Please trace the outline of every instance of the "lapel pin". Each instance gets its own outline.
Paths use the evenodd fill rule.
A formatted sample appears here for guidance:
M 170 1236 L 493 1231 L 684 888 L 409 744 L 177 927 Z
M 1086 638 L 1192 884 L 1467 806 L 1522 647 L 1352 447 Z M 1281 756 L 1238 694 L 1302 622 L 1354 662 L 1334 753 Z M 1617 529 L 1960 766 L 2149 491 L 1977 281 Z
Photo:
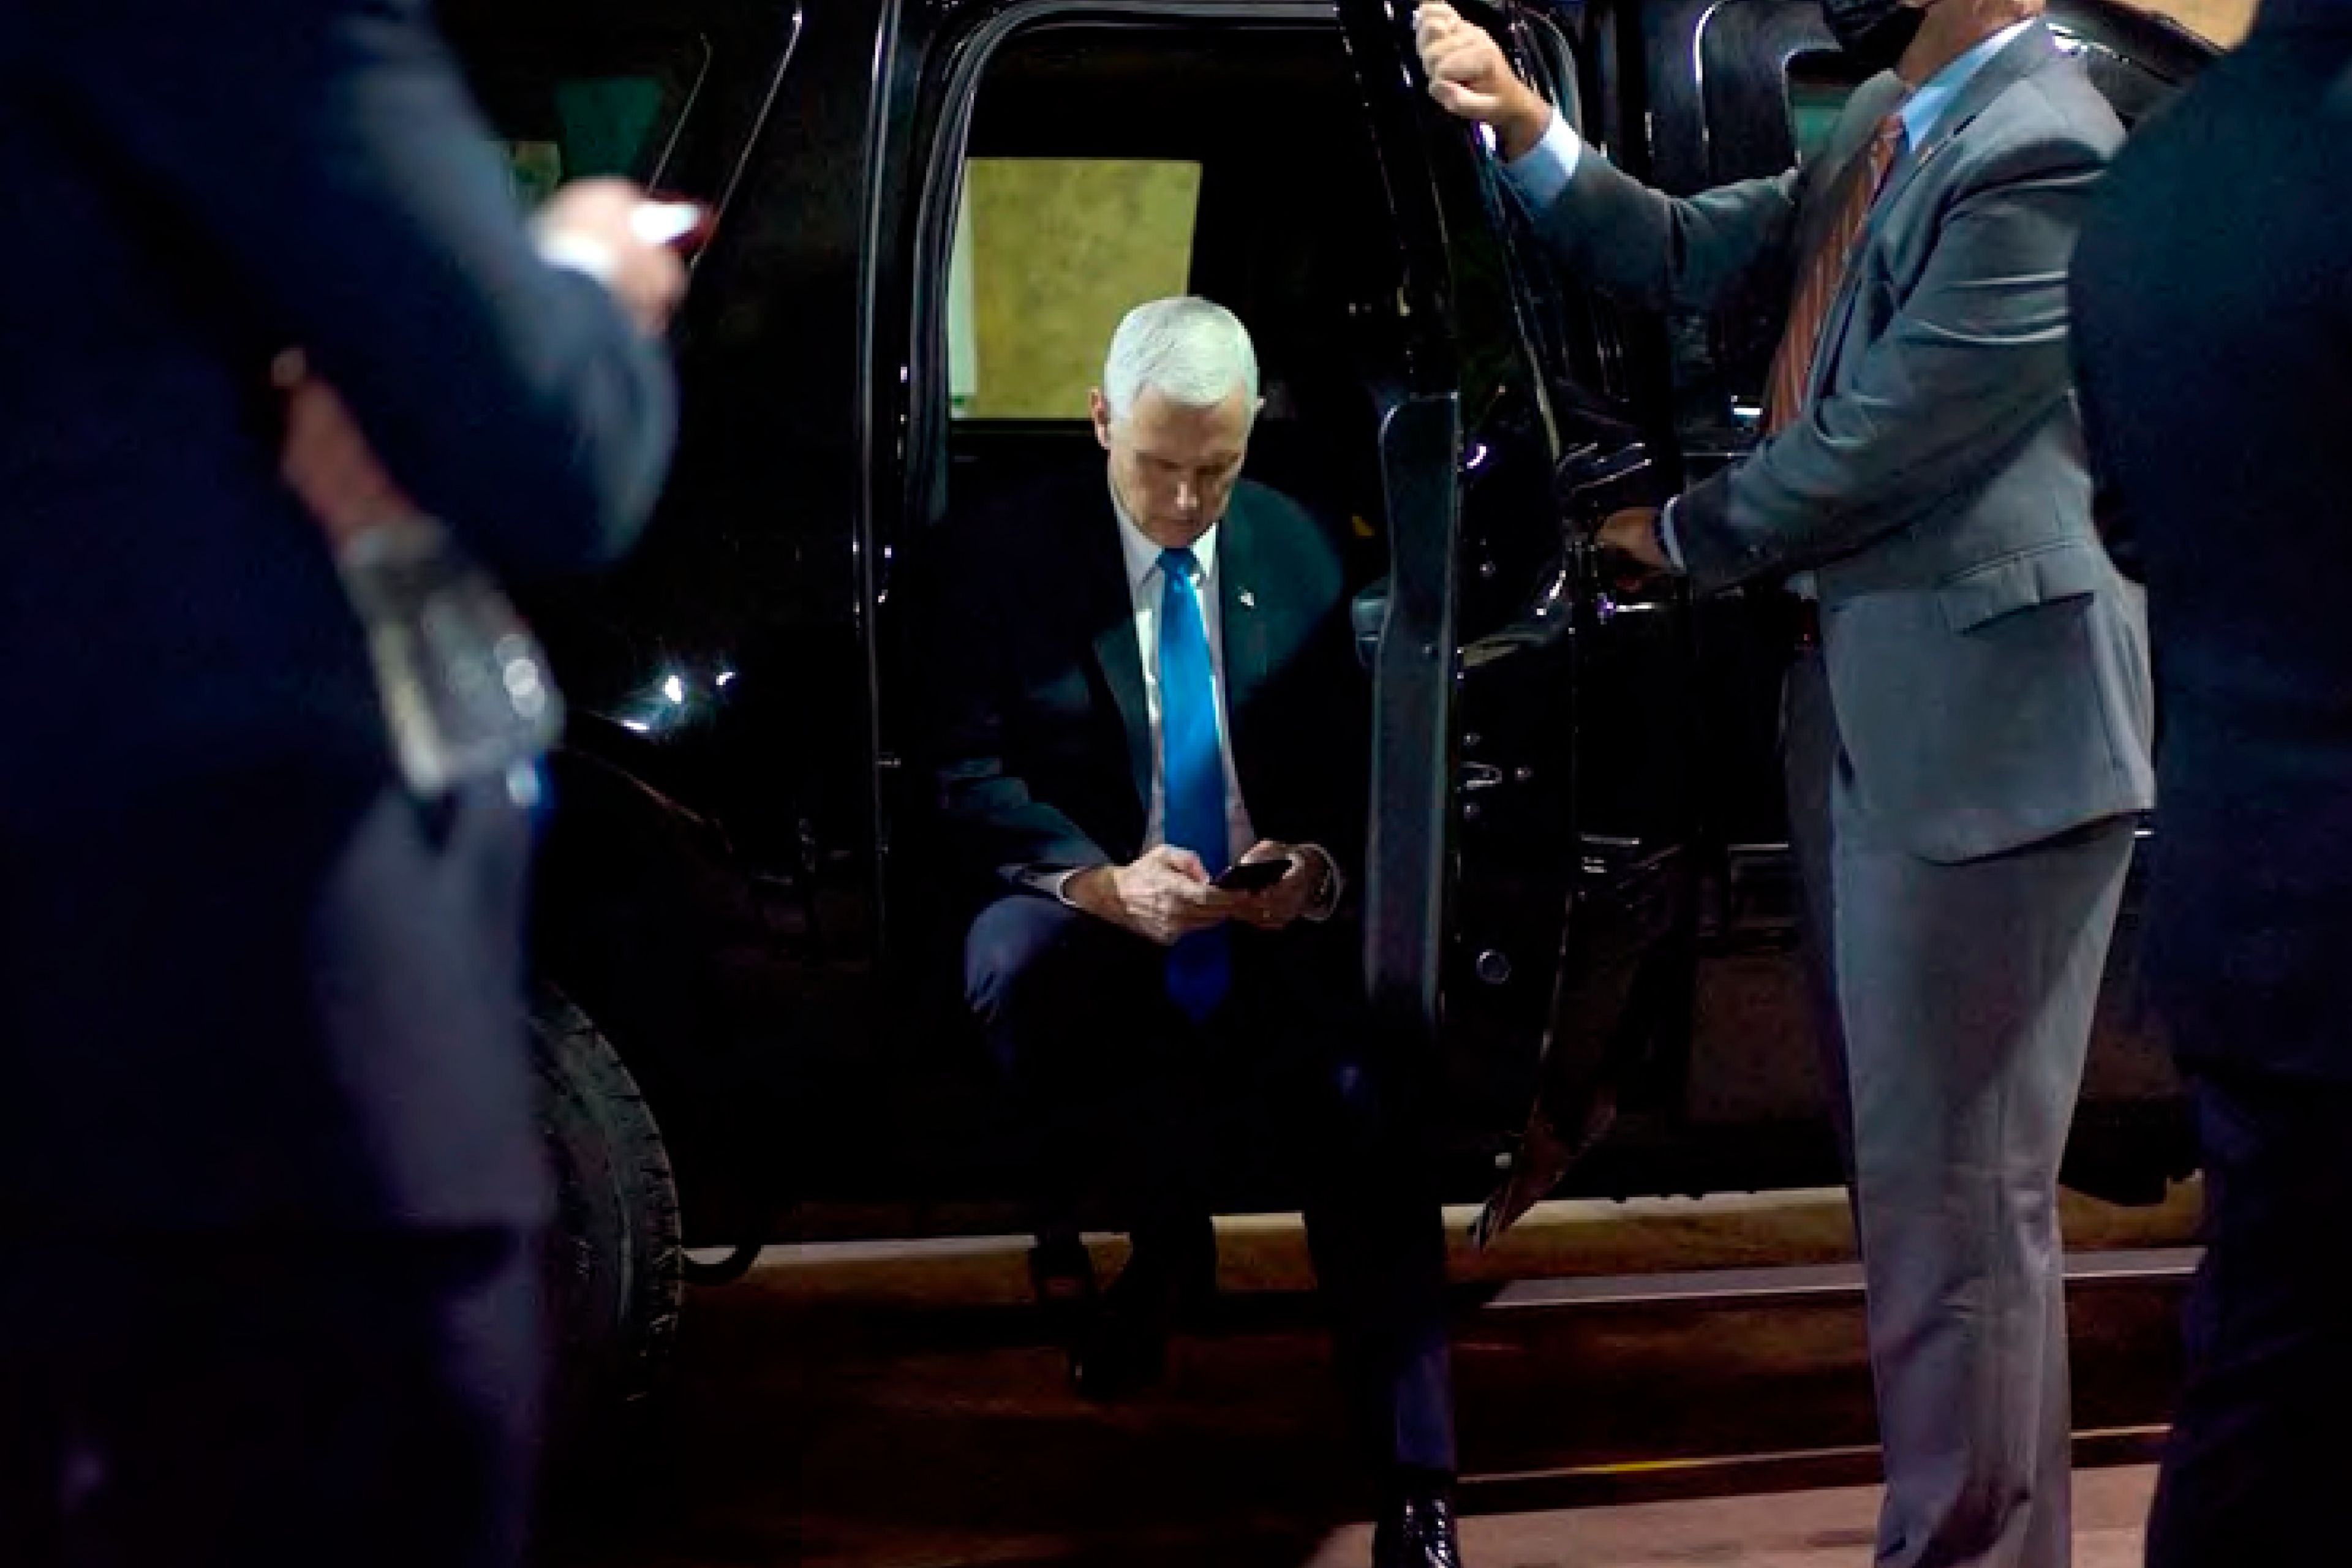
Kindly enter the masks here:
M 1256 601 L 1253 591 L 1244 588 L 1237 591 L 1237 597 L 1241 606 L 1253 609 L 1256 608 Z

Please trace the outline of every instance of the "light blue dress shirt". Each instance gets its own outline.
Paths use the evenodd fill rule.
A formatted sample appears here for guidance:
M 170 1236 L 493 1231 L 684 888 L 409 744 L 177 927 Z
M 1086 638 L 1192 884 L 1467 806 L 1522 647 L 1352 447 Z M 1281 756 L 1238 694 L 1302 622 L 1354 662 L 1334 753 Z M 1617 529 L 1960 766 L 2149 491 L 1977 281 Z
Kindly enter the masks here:
M 2002 28 L 1958 57 L 1909 95 L 1897 111 L 1905 126 L 1908 148 L 1921 147 L 1967 85 L 1988 63 L 2034 24 L 2032 17 Z M 1506 173 L 1521 196 L 1537 211 L 1548 207 L 1567 190 L 1585 152 L 1585 143 L 1565 119 L 1555 110 L 1542 137 L 1530 151 L 1506 163 Z M 1660 542 L 1676 571 L 1683 568 L 1683 556 L 1675 530 L 1675 502 L 1669 501 L 1659 525 Z

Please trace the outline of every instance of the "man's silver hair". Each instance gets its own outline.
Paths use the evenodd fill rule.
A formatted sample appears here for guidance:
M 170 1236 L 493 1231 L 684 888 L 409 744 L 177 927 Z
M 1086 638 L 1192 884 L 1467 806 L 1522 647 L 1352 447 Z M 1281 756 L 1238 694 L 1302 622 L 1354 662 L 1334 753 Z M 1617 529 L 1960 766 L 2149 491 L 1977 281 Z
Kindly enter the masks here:
M 1239 387 L 1254 419 L 1259 394 L 1259 369 L 1250 335 L 1238 318 L 1222 306 L 1194 296 L 1155 300 L 1130 310 L 1116 331 L 1107 357 L 1103 387 L 1113 423 L 1127 417 L 1146 390 L 1155 391 L 1179 405 L 1193 409 L 1215 406 Z

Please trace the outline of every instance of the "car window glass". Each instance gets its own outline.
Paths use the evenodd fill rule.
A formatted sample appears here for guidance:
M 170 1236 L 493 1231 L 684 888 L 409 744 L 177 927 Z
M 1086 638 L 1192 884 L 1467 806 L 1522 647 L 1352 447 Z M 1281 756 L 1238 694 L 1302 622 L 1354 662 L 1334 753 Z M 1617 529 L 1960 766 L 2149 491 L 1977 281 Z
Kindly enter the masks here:
M 711 44 L 699 34 L 679 33 L 574 37 L 553 48 L 546 41 L 467 37 L 462 16 L 457 23 L 472 86 L 505 151 L 515 195 L 525 206 L 535 205 L 565 181 L 606 175 L 657 184 L 689 108 L 710 64 Z
M 1809 162 L 1818 156 L 1853 91 L 1860 84 L 1860 73 L 1843 54 L 1832 51 L 1806 52 L 1791 57 L 1785 67 L 1784 80 L 1791 137 L 1801 161 Z
M 1834 50 L 1806 51 L 1791 56 L 1783 75 L 1791 139 L 1801 159 L 1816 157 L 1863 77 L 1847 58 Z M 2062 22 L 2053 22 L 2052 30 L 2059 47 L 2075 57 L 2127 129 L 2170 94 L 2172 85 L 2157 72 L 2105 45 L 2084 37 Z
M 1087 417 L 1112 331 L 1129 309 L 1150 299 L 1194 292 L 1232 308 L 1250 328 L 1259 356 L 1264 407 L 1251 443 L 1249 475 L 1293 495 L 1376 553 L 1382 525 L 1373 382 L 1398 363 L 1398 246 L 1371 136 L 1339 26 L 1294 18 L 1204 23 L 1171 18 L 1148 26 L 1049 23 L 1013 34 L 983 58 L 971 94 L 953 208 L 940 212 L 936 273 L 917 284 L 916 452 L 944 440 L 946 469 L 934 484 L 918 457 L 909 465 L 912 516 L 934 523 L 1034 479 L 1100 458 Z M 1299 133 L 1287 141 L 1262 117 L 1213 111 L 1224 102 L 1275 104 Z
M 1107 342 L 1122 314 L 1137 300 L 1181 293 L 1189 287 L 1202 175 L 1199 162 L 1148 159 L 978 157 L 967 161 L 949 281 L 948 322 L 951 411 L 956 419 L 1066 419 L 1085 416 Z

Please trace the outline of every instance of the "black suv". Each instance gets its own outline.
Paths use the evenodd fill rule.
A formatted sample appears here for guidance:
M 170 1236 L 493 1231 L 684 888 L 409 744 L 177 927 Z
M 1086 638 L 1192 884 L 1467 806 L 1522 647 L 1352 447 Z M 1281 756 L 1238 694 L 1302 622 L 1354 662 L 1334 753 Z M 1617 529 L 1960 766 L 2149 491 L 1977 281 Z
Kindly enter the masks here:
M 721 215 L 677 329 L 685 437 L 662 518 L 621 574 L 533 603 L 573 708 L 538 900 L 539 1036 L 565 1215 L 552 1269 L 580 1410 L 645 1392 L 674 1324 L 680 1275 L 740 1269 L 794 1202 L 932 1228 L 1009 1223 L 1011 1126 L 957 999 L 957 934 L 937 900 L 929 784 L 916 762 L 908 588 L 946 517 L 1092 452 L 1082 397 L 1118 314 L 1139 299 L 1190 289 L 1233 307 L 1256 333 L 1268 395 L 1251 471 L 1339 522 L 1353 547 L 1359 639 L 1377 688 L 1365 965 L 1379 1020 L 1442 1059 L 1446 1195 L 1475 1202 L 1513 1177 L 1492 1218 L 1553 1188 L 1607 1195 L 1811 1184 L 1839 1179 L 1815 1068 L 1774 739 L 1790 605 L 1769 590 L 1693 602 L 1676 587 L 1620 579 L 1582 536 L 1606 510 L 1672 492 L 1753 442 L 1776 301 L 1664 318 L 1622 309 L 1545 265 L 1485 142 L 1425 99 L 1402 0 L 446 0 L 443 13 L 528 194 L 555 178 L 617 172 L 714 204 Z M 1507 0 L 1472 9 L 1609 157 L 1670 191 L 1778 171 L 1830 124 L 1854 80 L 1809 0 Z M 2127 1024 L 2133 944 L 2127 907 L 2069 1162 L 2068 1181 L 2111 1196 L 2154 1196 L 2192 1157 L 2166 1063 Z M 2192 36 L 2108 0 L 2058 0 L 2052 21 L 2128 121 L 2158 104 L 2212 52 Z M 680 1244 L 734 1248 L 732 1264 L 681 1264 Z M 1286 1202 L 1237 1178 L 1235 1205 Z

